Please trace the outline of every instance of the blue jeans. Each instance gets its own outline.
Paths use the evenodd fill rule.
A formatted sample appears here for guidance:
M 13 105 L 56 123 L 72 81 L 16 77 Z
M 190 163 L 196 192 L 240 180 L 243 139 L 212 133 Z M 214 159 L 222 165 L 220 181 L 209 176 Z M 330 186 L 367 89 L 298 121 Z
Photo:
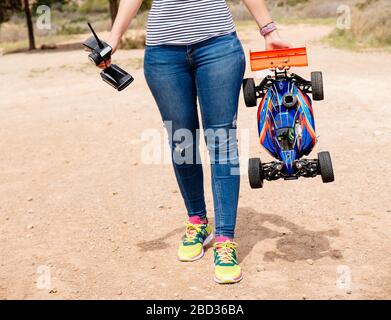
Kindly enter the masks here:
M 194 216 L 206 217 L 206 209 L 204 197 L 203 170 L 199 155 L 199 131 L 200 127 L 197 109 L 197 97 L 199 103 L 205 139 L 211 161 L 212 184 L 215 218 L 216 235 L 234 237 L 237 211 L 240 179 L 236 127 L 239 94 L 245 69 L 245 56 L 240 42 L 235 32 L 188 46 L 173 46 L 169 45 L 147 46 L 145 52 L 144 69 L 146 80 L 155 99 L 168 132 L 175 175 L 189 215 Z

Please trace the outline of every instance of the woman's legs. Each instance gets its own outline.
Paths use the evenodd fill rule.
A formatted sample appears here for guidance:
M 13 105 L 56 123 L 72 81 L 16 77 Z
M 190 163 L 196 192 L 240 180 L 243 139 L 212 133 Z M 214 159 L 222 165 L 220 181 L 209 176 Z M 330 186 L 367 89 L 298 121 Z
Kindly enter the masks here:
M 169 129 L 170 142 L 175 173 L 190 217 L 197 218 L 189 221 L 183 241 L 178 251 L 179 260 L 192 261 L 201 258 L 204 252 L 203 246 L 212 239 L 211 230 L 207 223 L 199 219 L 206 217 L 203 184 L 203 174 L 198 152 L 198 133 L 199 125 L 196 100 L 198 95 L 200 103 L 205 136 L 212 164 L 212 183 L 215 211 L 216 234 L 221 237 L 216 241 L 214 250 L 215 270 L 215 280 L 220 283 L 232 283 L 242 280 L 242 273 L 237 261 L 236 250 L 237 244 L 233 241 L 237 212 L 240 177 L 239 170 L 236 125 L 240 89 L 245 67 L 245 56 L 241 45 L 235 34 L 233 34 L 208 40 L 198 44 L 189 46 L 170 46 L 147 47 L 145 58 L 145 77 L 159 107 L 162 117 Z
M 194 46 L 192 57 L 195 68 L 197 93 L 199 98 L 206 141 L 211 160 L 213 193 L 215 214 L 216 236 L 224 236 L 233 239 L 236 222 L 240 179 L 236 127 L 239 94 L 245 69 L 245 56 L 240 42 L 235 34 L 214 38 Z
M 144 69 L 147 82 L 156 101 L 167 130 L 172 150 L 172 158 L 175 173 L 189 216 L 198 216 L 202 218 L 206 218 L 206 212 L 204 196 L 202 164 L 199 160 L 198 140 L 199 122 L 197 113 L 196 90 L 194 78 L 194 72 L 188 60 L 186 46 L 157 46 L 146 48 Z
M 245 56 L 240 42 L 235 34 L 215 38 L 190 46 L 167 46 L 147 47 L 145 57 L 145 77 L 159 107 L 163 120 L 169 128 L 170 143 L 172 147 L 173 164 L 178 183 L 188 211 L 189 216 L 198 216 L 202 218 L 206 216 L 204 196 L 202 167 L 198 155 L 198 141 L 197 134 L 199 127 L 196 99 L 199 98 L 206 140 L 212 164 L 212 183 L 215 212 L 216 235 L 233 238 L 236 221 L 240 178 L 239 169 L 236 130 L 236 122 L 240 89 L 245 67 Z

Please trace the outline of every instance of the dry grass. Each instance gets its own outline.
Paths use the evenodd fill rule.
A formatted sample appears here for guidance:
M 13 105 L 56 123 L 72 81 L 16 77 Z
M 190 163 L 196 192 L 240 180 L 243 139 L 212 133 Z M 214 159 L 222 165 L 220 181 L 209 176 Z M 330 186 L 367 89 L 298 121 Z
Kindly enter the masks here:
M 391 2 L 388 0 L 381 0 L 377 1 L 373 1 L 361 9 L 355 9 L 353 13 L 353 19 L 351 33 L 358 41 L 372 45 L 391 45 Z
M 245 6 L 241 3 L 229 3 L 229 6 L 230 8 L 235 21 L 239 21 L 250 20 L 251 18 L 251 16 L 249 12 Z
M 269 1 L 269 7 L 271 11 L 274 18 L 283 24 L 287 20 L 317 20 L 335 18 L 337 17 L 337 10 L 338 6 L 342 3 L 340 0 L 309 0 L 307 1 L 299 2 L 295 5 L 290 5 L 280 6 L 281 2 L 277 1 Z M 343 4 L 348 5 L 358 0 L 344 0 Z
M 338 0 L 311 0 L 300 2 L 293 6 L 280 6 L 281 2 L 272 0 L 274 1 L 269 1 L 269 7 L 275 20 L 281 24 L 301 24 L 324 25 L 335 25 L 337 17 L 337 9 L 341 2 Z M 240 2 L 235 1 L 229 3 L 233 16 L 239 28 L 248 22 L 252 22 L 252 18 L 246 7 Z M 348 3 L 356 0 L 345 0 Z
M 9 42 L 22 40 L 26 38 L 27 34 L 26 28 L 21 24 L 12 22 L 6 22 L 8 23 L 3 23 L 0 27 L 0 43 L 5 42 Z
M 145 44 L 146 36 L 145 32 L 137 31 L 139 32 L 132 32 L 131 34 L 127 33 L 127 34 L 122 40 L 119 47 L 121 49 L 127 50 L 136 49 L 141 49 L 145 47 Z

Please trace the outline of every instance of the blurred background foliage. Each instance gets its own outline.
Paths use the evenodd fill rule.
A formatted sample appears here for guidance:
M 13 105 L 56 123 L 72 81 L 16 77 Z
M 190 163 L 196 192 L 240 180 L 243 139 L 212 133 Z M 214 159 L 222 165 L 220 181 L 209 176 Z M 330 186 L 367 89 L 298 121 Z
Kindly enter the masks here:
M 357 49 L 369 47 L 376 48 L 384 48 L 391 49 L 391 0 L 364 0 L 356 3 L 352 8 L 352 20 L 351 29 L 336 29 L 329 35 L 327 39 L 330 44 L 334 46 L 352 49 Z
M 49 30 L 37 30 L 34 22 L 34 34 L 39 48 L 43 43 L 62 41 L 67 38 L 72 39 L 79 35 L 83 35 L 89 32 L 86 22 L 91 21 L 98 32 L 109 31 L 118 8 L 119 0 L 0 0 L 0 46 L 9 51 L 23 47 L 28 47 L 29 38 L 28 37 L 25 7 L 28 3 L 33 22 L 37 19 L 37 8 L 41 5 L 48 5 L 51 9 L 52 16 L 51 21 L 53 27 Z M 343 3 L 339 0 L 267 0 L 275 21 L 284 24 L 295 24 L 304 23 L 327 24 L 335 28 L 325 40 L 333 46 L 357 49 L 372 47 L 391 47 L 391 0 L 344 0 L 343 4 L 348 5 L 351 11 L 352 19 L 352 25 L 350 29 L 341 30 L 335 27 L 338 17 L 337 8 Z M 148 11 L 152 4 L 153 0 L 144 0 L 140 12 L 132 23 L 130 29 L 139 31 L 138 35 L 123 39 L 122 47 L 127 49 L 142 47 L 145 36 L 144 30 L 147 22 Z M 235 19 L 239 24 L 243 21 L 250 21 L 251 17 L 241 0 L 227 0 Z

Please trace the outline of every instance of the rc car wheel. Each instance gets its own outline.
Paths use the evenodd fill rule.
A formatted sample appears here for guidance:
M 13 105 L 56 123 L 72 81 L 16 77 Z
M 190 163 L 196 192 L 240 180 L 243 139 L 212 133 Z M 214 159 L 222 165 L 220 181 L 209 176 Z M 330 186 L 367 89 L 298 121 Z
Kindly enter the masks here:
M 322 73 L 323 72 L 312 72 L 311 75 L 311 80 L 312 92 L 313 100 L 318 101 L 324 100 L 323 78 Z
M 326 151 L 318 153 L 318 169 L 321 175 L 323 183 L 329 183 L 334 181 L 334 175 L 331 157 L 329 152 Z
M 263 170 L 261 160 L 258 158 L 253 158 L 249 159 L 249 165 L 248 170 L 249 182 L 252 189 L 258 189 L 263 187 L 263 182 L 264 178 L 263 175 Z
M 243 92 L 246 106 L 249 107 L 253 107 L 257 105 L 256 89 L 255 82 L 253 78 L 248 78 L 243 80 Z

